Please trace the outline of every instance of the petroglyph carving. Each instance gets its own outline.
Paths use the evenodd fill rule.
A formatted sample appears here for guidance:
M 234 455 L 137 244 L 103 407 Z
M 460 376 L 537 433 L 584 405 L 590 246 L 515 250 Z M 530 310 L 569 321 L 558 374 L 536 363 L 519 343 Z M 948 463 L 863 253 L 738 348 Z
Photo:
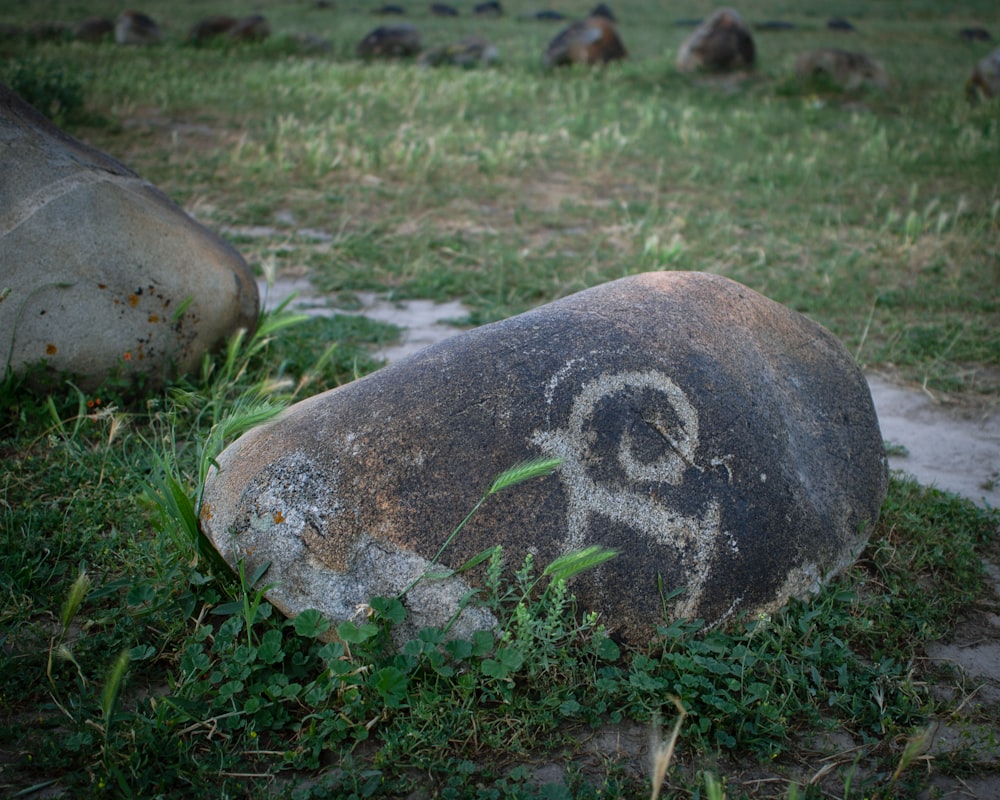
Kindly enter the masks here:
M 730 533 L 722 531 L 719 501 L 714 498 L 708 499 L 699 513 L 692 515 L 678 512 L 659 499 L 655 485 L 681 486 L 689 469 L 704 473 L 705 467 L 698 462 L 699 432 L 698 413 L 685 394 L 666 374 L 654 370 L 605 374 L 585 384 L 574 399 L 565 428 L 533 432 L 532 441 L 548 456 L 564 459 L 558 471 L 568 494 L 566 551 L 578 549 L 588 543 L 588 532 L 594 515 L 601 515 L 634 530 L 654 542 L 672 549 L 691 577 L 676 613 L 688 617 L 697 607 L 714 558 L 722 544 L 735 554 L 737 545 Z M 638 413 L 642 421 L 662 439 L 663 448 L 656 460 L 643 459 L 627 429 L 620 434 L 616 461 L 627 481 L 620 483 L 592 477 L 592 469 L 601 459 L 592 451 L 597 435 L 592 423 L 599 406 L 608 401 L 619 403 L 623 419 Z M 663 398 L 663 405 L 650 409 L 646 403 L 630 406 L 628 397 L 650 390 Z M 548 382 L 547 393 L 551 406 L 551 395 L 569 370 L 565 368 Z M 727 468 L 732 456 L 715 456 L 707 462 L 709 467 L 721 464 Z

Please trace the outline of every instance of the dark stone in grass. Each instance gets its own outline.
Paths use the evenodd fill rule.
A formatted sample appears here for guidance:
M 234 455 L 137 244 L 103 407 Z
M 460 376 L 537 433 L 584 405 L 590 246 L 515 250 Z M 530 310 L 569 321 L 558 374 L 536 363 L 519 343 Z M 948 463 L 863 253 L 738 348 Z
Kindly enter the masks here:
M 815 81 L 828 82 L 831 86 L 850 91 L 866 88 L 888 89 L 890 84 L 888 73 L 880 62 L 864 53 L 842 50 L 835 47 L 804 52 L 798 56 L 795 63 L 796 76 L 803 81 Z
M 502 544 L 506 569 L 514 570 L 530 552 L 540 568 L 562 555 L 593 544 L 620 551 L 618 557 L 569 583 L 582 609 L 598 610 L 607 625 L 633 644 L 647 640 L 664 617 L 702 618 L 715 625 L 744 613 L 771 613 L 792 597 L 807 595 L 853 562 L 872 530 L 886 493 L 887 470 L 879 427 L 866 380 L 842 344 L 821 326 L 731 280 L 704 273 L 664 272 L 632 276 L 573 295 L 519 316 L 455 336 L 349 384 L 299 403 L 273 424 L 251 431 L 225 450 L 207 481 L 201 515 L 203 529 L 230 563 L 243 558 L 248 574 L 270 561 L 268 598 L 289 616 L 314 607 L 337 621 L 349 618 L 373 595 L 396 596 L 423 572 L 439 548 L 500 472 L 529 458 L 558 457 L 564 461 L 554 474 L 517 485 L 491 497 L 444 552 L 441 563 L 454 569 L 489 548 Z M 447 623 L 461 598 L 482 580 L 478 570 L 423 584 L 406 598 L 414 628 Z M 478 616 L 462 618 L 457 634 L 491 622 L 478 608 Z
M 59 21 L 49 21 L 36 23 L 30 26 L 26 32 L 26 37 L 29 42 L 34 43 L 65 41 L 72 38 L 72 28 L 69 24 Z
M 96 44 L 113 39 L 114 23 L 110 18 L 99 16 L 91 16 L 80 21 L 73 27 L 73 38 L 78 41 Z
M 826 26 L 828 29 L 841 32 L 852 32 L 856 31 L 855 26 L 847 19 L 840 17 L 832 17 L 827 21 Z
M 257 285 L 243 258 L 217 236 L 194 221 L 151 184 L 111 157 L 69 136 L 0 83 L 0 268 L 2 272 L 0 311 L 0 373 L 10 366 L 17 374 L 39 363 L 48 375 L 72 374 L 81 388 L 95 387 L 113 375 L 150 386 L 198 367 L 204 354 L 240 328 L 255 328 L 259 310 Z
M 381 26 L 368 33 L 358 44 L 356 50 L 358 56 L 365 59 L 384 58 L 395 58 L 416 56 L 421 51 L 421 38 L 418 30 L 415 26 L 408 24 L 399 24 Z
M 519 15 L 519 19 L 527 20 L 550 21 L 562 21 L 567 19 L 566 15 L 560 12 L 549 10 L 541 10 L 534 12 L 530 12 Z
M 591 17 L 602 17 L 616 24 L 617 20 L 612 10 L 606 3 L 600 2 L 592 9 L 589 15 Z
M 263 42 L 271 36 L 271 25 L 265 16 L 258 14 L 254 14 L 239 19 L 228 33 L 228 38 L 233 41 L 240 42 Z
M 613 22 L 602 16 L 596 16 L 572 24 L 561 31 L 548 45 L 543 55 L 543 64 L 547 67 L 577 64 L 591 65 L 607 63 L 627 57 L 627 52 Z
M 677 59 L 677 69 L 682 72 L 698 71 L 721 72 L 752 68 L 755 62 L 756 50 L 752 32 L 738 12 L 730 8 L 720 8 L 694 30 L 681 46 Z
M 997 48 L 977 63 L 966 85 L 966 94 L 970 101 L 987 100 L 1000 97 L 1000 48 Z
M 780 32 L 796 30 L 797 26 L 793 23 L 787 21 L 777 20 L 769 20 L 759 22 L 754 24 L 753 29 L 764 32 Z
M 981 41 L 988 42 L 993 41 L 993 37 L 985 28 L 979 27 L 968 27 L 960 29 L 959 33 L 960 37 L 967 41 Z
M 459 16 L 458 10 L 453 6 L 443 3 L 432 3 L 430 6 L 430 13 L 435 16 L 444 17 L 455 17 Z
M 499 0 L 484 0 L 484 2 L 477 3 L 473 8 L 473 13 L 478 16 L 489 17 L 498 17 L 503 16 L 503 8 Z
M 204 18 L 195 23 L 189 30 L 186 39 L 189 44 L 200 45 L 216 40 L 227 34 L 234 28 L 238 21 L 236 17 L 225 15 L 214 15 Z
M 451 44 L 433 47 L 423 52 L 418 63 L 422 66 L 436 67 L 447 65 L 469 68 L 480 66 L 489 66 L 496 63 L 499 58 L 499 53 L 495 45 L 482 37 L 474 36 L 469 36 Z
M 0 42 L 9 41 L 13 41 L 25 37 L 26 31 L 20 26 L 8 23 L 0 23 Z
M 141 12 L 132 10 L 125 10 L 116 18 L 114 35 L 116 43 L 124 45 L 148 45 L 160 43 L 163 39 L 162 31 L 156 22 L 149 16 Z
M 404 7 L 394 4 L 387 4 L 376 8 L 372 13 L 376 15 L 389 16 L 401 16 L 406 14 L 406 10 Z

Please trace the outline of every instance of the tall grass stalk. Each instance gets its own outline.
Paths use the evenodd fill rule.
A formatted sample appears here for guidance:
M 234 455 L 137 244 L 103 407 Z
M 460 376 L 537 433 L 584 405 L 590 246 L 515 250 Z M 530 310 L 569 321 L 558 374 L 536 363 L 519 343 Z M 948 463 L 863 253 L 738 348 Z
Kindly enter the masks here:
M 661 741 L 658 721 L 654 718 L 652 733 L 653 743 L 650 751 L 651 763 L 651 800 L 658 800 L 661 794 L 666 774 L 673 759 L 682 726 L 687 713 L 681 700 L 675 696 L 669 696 L 671 701 L 677 710 L 678 714 L 666 743 Z
M 563 461 L 558 458 L 540 458 L 523 462 L 506 470 L 496 477 L 488 489 L 445 540 L 433 557 L 425 570 L 396 596 L 401 599 L 420 582 L 433 574 L 431 570 L 454 540 L 491 496 L 526 481 L 550 475 Z M 465 570 L 489 557 L 492 548 L 478 555 L 471 561 L 461 567 L 459 571 Z

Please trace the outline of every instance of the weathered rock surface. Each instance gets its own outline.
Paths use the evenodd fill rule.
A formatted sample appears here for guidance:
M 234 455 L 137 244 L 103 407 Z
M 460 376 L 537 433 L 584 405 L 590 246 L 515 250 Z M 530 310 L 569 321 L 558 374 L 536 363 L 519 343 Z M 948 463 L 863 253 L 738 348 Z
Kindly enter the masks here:
M 418 62 L 421 66 L 435 67 L 447 65 L 469 68 L 480 66 L 491 66 L 499 60 L 499 52 L 495 45 L 482 37 L 476 36 L 469 36 L 447 45 L 436 46 L 424 51 Z
M 1000 48 L 997 48 L 977 63 L 966 85 L 966 93 L 969 100 L 990 99 L 1000 97 Z
M 419 31 L 415 26 L 408 24 L 398 24 L 380 26 L 369 32 L 356 46 L 356 52 L 359 57 L 365 59 L 392 58 L 406 58 L 418 55 L 422 47 L 422 41 Z
M 259 310 L 258 290 L 252 274 L 241 256 L 221 239 L 197 223 L 148 182 L 111 157 L 66 135 L 4 85 L 0 85 L 0 353 L 0 370 L 10 366 L 16 373 L 41 361 L 52 375 L 71 373 L 84 389 L 98 384 L 112 374 L 153 384 L 196 367 L 203 354 L 240 328 L 254 328 Z
M 543 65 L 549 67 L 575 64 L 596 65 L 627 58 L 627 51 L 619 35 L 613 20 L 604 15 L 596 15 L 569 25 L 550 41 L 543 54 Z
M 704 71 L 713 72 L 725 72 L 753 68 L 756 57 L 756 46 L 751 30 L 738 12 L 731 8 L 720 8 L 697 26 L 678 51 L 677 69 L 682 72 Z
M 150 17 L 142 12 L 131 10 L 125 10 L 116 18 L 114 34 L 116 43 L 123 45 L 148 45 L 160 43 L 163 39 L 163 34 L 158 24 Z
M 315 607 L 337 621 L 348 618 L 373 595 L 396 596 L 417 576 L 498 473 L 526 459 L 547 456 L 565 459 L 556 473 L 493 496 L 445 552 L 441 563 L 453 568 L 499 543 L 508 567 L 517 568 L 529 552 L 542 567 L 561 554 L 594 544 L 619 550 L 618 558 L 573 579 L 571 587 L 583 608 L 599 610 L 608 625 L 635 643 L 651 635 L 663 615 L 662 591 L 685 590 L 669 603 L 668 614 L 719 623 L 742 612 L 768 612 L 810 592 L 854 561 L 878 516 L 888 481 L 882 439 L 866 381 L 843 346 L 821 326 L 733 281 L 705 273 L 666 272 L 637 275 L 576 294 L 522 315 L 450 338 L 343 387 L 301 402 L 274 423 L 243 436 L 223 452 L 205 487 L 201 524 L 229 563 L 245 557 L 249 571 L 271 561 L 269 599 L 289 615 Z M 414 627 L 446 623 L 476 575 L 421 584 L 424 595 L 407 597 Z M 490 624 L 489 616 L 463 619 L 465 627 Z
M 882 63 L 864 53 L 836 48 L 826 48 L 802 53 L 796 58 L 795 67 L 796 76 L 801 80 L 823 79 L 843 89 L 851 91 L 863 88 L 872 88 L 887 90 L 890 84 L 888 73 Z

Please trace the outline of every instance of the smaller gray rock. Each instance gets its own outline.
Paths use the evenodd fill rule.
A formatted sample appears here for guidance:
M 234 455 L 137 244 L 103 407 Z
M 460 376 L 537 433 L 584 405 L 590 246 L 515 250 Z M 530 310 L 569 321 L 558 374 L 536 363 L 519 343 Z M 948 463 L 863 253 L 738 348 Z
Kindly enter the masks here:
M 31 43 L 63 41 L 69 40 L 72 36 L 72 27 L 67 23 L 60 21 L 46 21 L 36 23 L 29 26 L 26 32 L 26 38 Z
M 189 29 L 186 39 L 189 44 L 201 45 L 220 38 L 229 33 L 238 22 L 237 18 L 229 15 L 213 15 L 199 20 Z
M 111 19 L 100 16 L 93 16 L 82 20 L 73 27 L 73 38 L 78 41 L 96 44 L 109 40 L 113 37 L 115 25 Z
M 271 36 L 271 26 L 266 17 L 260 14 L 255 14 L 240 18 L 227 35 L 229 39 L 236 42 L 263 42 Z
M 164 37 L 157 23 L 150 17 L 142 12 L 131 10 L 127 10 L 122 12 L 116 20 L 114 33 L 116 43 L 123 45 L 148 45 L 160 43 Z
M 503 16 L 503 8 L 500 0 L 486 0 L 476 4 L 473 8 L 473 14 L 482 17 L 499 17 Z
M 462 39 L 452 44 L 430 48 L 422 54 L 419 60 L 419 65 L 433 67 L 448 65 L 469 68 L 480 66 L 491 66 L 497 62 L 499 55 L 496 46 L 480 36 L 470 36 Z
M 842 17 L 831 17 L 826 24 L 827 29 L 844 33 L 851 33 L 856 32 L 855 26 L 848 20 Z
M 626 58 L 627 53 L 613 21 L 605 16 L 599 15 L 572 24 L 561 31 L 548 45 L 543 55 L 543 64 L 547 67 L 581 64 L 587 65 L 602 64 Z
M 704 71 L 713 72 L 722 72 L 753 68 L 756 57 L 756 48 L 751 30 L 738 12 L 731 8 L 719 8 L 707 19 L 701 22 L 681 46 L 677 59 L 677 69 L 682 72 Z
M 446 3 L 437 2 L 431 4 L 429 8 L 431 15 L 441 17 L 456 17 L 460 15 L 456 7 Z
M 81 389 L 97 386 L 112 375 L 151 387 L 198 367 L 203 355 L 241 328 L 254 329 L 259 311 L 258 291 L 253 275 L 240 255 L 216 235 L 194 221 L 151 184 L 109 156 L 69 136 L 0 83 L 0 242 L 0 368 L 20 372 L 39 363 L 48 376 L 73 375 Z
M 796 58 L 795 69 L 797 79 L 805 81 L 819 79 L 828 81 L 836 86 L 849 91 L 865 88 L 888 89 L 890 84 L 889 75 L 882 63 L 861 52 L 848 51 L 837 48 L 826 48 L 802 53 Z
M 420 34 L 417 28 L 410 24 L 391 25 L 379 26 L 367 34 L 357 45 L 356 52 L 359 57 L 365 59 L 390 58 L 406 58 L 418 55 L 422 46 Z
M 977 26 L 961 28 L 958 35 L 964 40 L 972 42 L 976 41 L 989 42 L 993 41 L 993 37 L 987 29 Z
M 1000 97 L 1000 48 L 997 48 L 977 63 L 966 85 L 966 93 L 970 101 Z

